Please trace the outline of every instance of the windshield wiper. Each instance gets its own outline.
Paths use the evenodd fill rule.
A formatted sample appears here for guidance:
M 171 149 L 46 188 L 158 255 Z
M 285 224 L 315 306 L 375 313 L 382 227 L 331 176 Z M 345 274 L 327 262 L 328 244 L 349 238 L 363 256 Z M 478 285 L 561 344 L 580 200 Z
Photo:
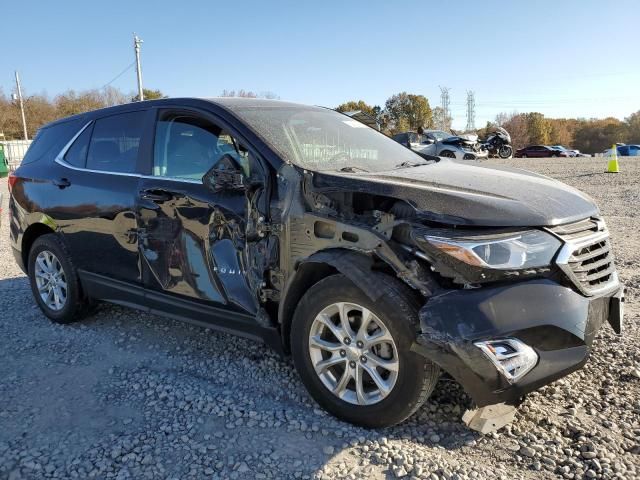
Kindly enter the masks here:
M 339 169 L 340 172 L 355 173 L 356 173 L 356 171 L 368 172 L 367 170 L 360 167 L 350 166 L 346 166 Z
M 418 163 L 406 161 L 395 166 L 394 169 L 398 169 L 415 167 L 420 166 L 427 165 L 430 163 L 428 162 L 420 162 Z

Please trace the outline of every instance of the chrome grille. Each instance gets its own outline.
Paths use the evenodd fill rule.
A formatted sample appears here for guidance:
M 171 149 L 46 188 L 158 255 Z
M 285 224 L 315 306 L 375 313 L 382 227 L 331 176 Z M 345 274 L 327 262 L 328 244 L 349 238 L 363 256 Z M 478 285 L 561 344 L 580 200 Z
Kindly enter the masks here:
M 566 242 L 558 256 L 557 263 L 572 281 L 580 291 L 588 295 L 594 295 L 616 287 L 618 281 L 612 252 L 610 244 L 608 231 L 603 221 L 598 218 L 590 218 L 573 223 L 554 227 L 549 230 Z

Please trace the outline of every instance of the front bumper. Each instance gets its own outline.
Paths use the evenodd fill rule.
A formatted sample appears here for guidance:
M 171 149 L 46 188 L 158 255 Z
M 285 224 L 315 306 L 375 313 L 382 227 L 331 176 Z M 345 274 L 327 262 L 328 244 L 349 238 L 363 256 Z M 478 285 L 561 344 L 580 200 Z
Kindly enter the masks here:
M 613 326 L 620 302 L 616 300 L 616 295 L 622 292 L 622 287 L 602 297 L 586 297 L 569 288 L 548 279 L 536 279 L 503 286 L 464 290 L 449 290 L 430 298 L 419 312 L 421 331 L 412 349 L 433 361 L 457 380 L 480 407 L 497 403 L 518 404 L 524 395 L 582 367 L 587 361 L 594 337 L 604 321 L 610 319 Z M 539 356 L 536 366 L 515 383 L 510 383 L 473 342 L 509 337 L 516 338 L 532 347 Z
M 477 160 L 478 159 L 487 159 L 489 156 L 489 152 L 486 150 L 478 149 L 480 150 L 465 150 L 466 153 L 471 153 L 475 155 Z

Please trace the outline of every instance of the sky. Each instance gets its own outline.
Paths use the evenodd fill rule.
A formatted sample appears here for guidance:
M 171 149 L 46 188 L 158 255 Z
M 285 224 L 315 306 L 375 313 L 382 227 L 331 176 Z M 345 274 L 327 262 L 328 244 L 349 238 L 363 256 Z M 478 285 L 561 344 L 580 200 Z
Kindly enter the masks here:
M 137 89 L 134 67 L 113 80 L 134 61 L 132 34 L 134 30 L 144 41 L 141 54 L 144 86 L 172 96 L 218 97 L 223 90 L 273 91 L 283 100 L 333 107 L 345 101 L 363 99 L 366 103 L 383 106 L 388 97 L 401 91 L 426 95 L 432 107 L 440 104 L 440 86 L 449 87 L 454 128 L 466 126 L 466 91 L 475 91 L 477 128 L 500 113 L 538 111 L 549 117 L 624 117 L 640 109 L 640 2 L 636 0 L 438 1 L 278 1 L 131 1 L 85 2 L 60 0 L 27 2 L 3 2 L 1 30 L 4 46 L 0 59 L 0 87 L 6 94 L 14 90 L 14 69 L 20 72 L 24 95 L 45 93 L 52 96 L 69 89 L 80 90 L 100 88 L 108 84 L 127 92 Z

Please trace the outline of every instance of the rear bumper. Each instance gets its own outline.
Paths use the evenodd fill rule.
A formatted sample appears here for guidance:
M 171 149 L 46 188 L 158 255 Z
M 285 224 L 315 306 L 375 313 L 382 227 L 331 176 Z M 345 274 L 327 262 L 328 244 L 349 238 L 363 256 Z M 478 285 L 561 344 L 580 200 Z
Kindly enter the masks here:
M 497 403 L 517 404 L 525 394 L 581 368 L 587 361 L 593 340 L 602 323 L 609 318 L 611 299 L 621 288 L 605 296 L 590 299 L 549 279 L 537 279 L 505 286 L 464 290 L 450 290 L 430 298 L 419 312 L 421 330 L 413 349 L 436 363 L 455 378 L 480 407 Z M 535 367 L 515 383 L 510 383 L 473 342 L 511 337 L 518 339 L 535 349 L 539 358 Z

